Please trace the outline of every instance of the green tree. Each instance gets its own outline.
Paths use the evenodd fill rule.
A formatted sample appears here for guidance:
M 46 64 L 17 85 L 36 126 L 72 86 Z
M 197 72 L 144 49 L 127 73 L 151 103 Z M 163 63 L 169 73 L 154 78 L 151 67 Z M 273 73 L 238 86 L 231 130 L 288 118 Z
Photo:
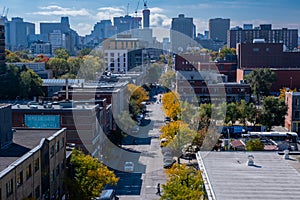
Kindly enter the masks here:
M 226 115 L 225 122 L 226 124 L 230 122 L 231 122 L 232 125 L 236 122 L 239 116 L 238 111 L 238 109 L 236 103 L 232 102 L 228 104 L 227 103 Z
M 270 130 L 272 126 L 280 125 L 284 125 L 285 115 L 287 114 L 287 110 L 288 108 L 284 100 L 281 100 L 272 96 L 268 96 L 270 97 L 264 97 L 263 100 L 262 109 L 261 120 L 262 124 L 266 126 L 267 130 Z
M 259 105 L 260 103 L 260 97 L 263 96 L 267 96 L 270 92 L 271 87 L 274 82 L 276 81 L 276 77 L 275 73 L 270 70 L 272 69 L 265 68 L 263 69 L 256 69 L 254 70 L 248 75 L 246 77 L 247 82 L 249 83 L 252 91 L 256 96 L 256 98 Z
M 239 122 L 245 126 L 247 121 L 247 117 L 249 112 L 249 108 L 245 100 L 241 100 L 241 102 L 236 102 L 236 107 L 238 112 L 238 116 Z
M 178 164 L 174 164 L 171 168 L 166 170 L 167 178 L 167 183 L 162 185 L 163 191 L 163 193 L 160 199 L 163 200 L 179 200 L 196 199 L 200 199 L 204 197 L 205 192 L 204 183 L 202 178 L 201 171 L 197 170 L 196 171 L 193 167 L 189 167 L 184 164 L 182 165 Z
M 62 48 L 57 48 L 59 49 L 55 49 L 53 53 L 56 59 L 57 58 L 58 58 L 66 60 L 68 59 L 70 55 L 69 54 L 69 53 L 66 49 Z
M 255 126 L 258 122 L 259 124 L 259 119 L 261 116 L 261 111 L 258 107 L 257 109 L 257 106 L 252 103 L 250 103 L 246 106 L 248 107 L 247 111 L 248 109 L 247 114 L 247 121 L 251 123 Z
M 20 69 L 20 68 L 14 65 L 9 65 L 5 75 L 4 73 L 1 78 L 0 81 L 0 98 L 3 99 L 16 99 L 16 97 L 23 98 L 28 98 L 32 99 L 35 95 L 36 97 L 44 95 L 43 94 L 42 89 L 42 81 L 40 77 L 32 70 L 24 66 Z
M 69 73 L 71 74 L 75 74 L 73 75 L 77 76 L 79 70 L 83 63 L 83 60 L 81 58 L 75 57 L 77 58 L 72 58 L 70 57 L 67 61 L 70 69 Z
M 250 139 L 252 140 L 248 140 L 246 143 L 246 150 L 249 151 L 260 151 L 264 150 L 264 145 L 261 141 L 260 139 Z
M 5 74 L 2 74 L 0 77 L 0 99 L 4 100 L 11 99 L 15 99 L 18 95 L 19 97 L 20 81 L 19 75 L 20 77 L 19 68 L 16 66 L 11 64 L 10 63 L 4 71 Z
M 228 48 L 224 47 L 226 48 L 222 48 L 220 52 L 218 54 L 219 58 L 224 59 L 225 59 L 227 55 L 236 55 L 236 49 L 234 48 Z
M 165 87 L 171 89 L 173 88 L 173 84 L 175 84 L 175 80 L 176 72 L 173 70 L 168 70 L 168 71 L 162 74 L 159 80 L 159 81 L 163 87 Z
M 105 62 L 103 59 L 98 56 L 88 55 L 89 56 L 84 56 L 83 59 L 81 66 L 78 72 L 78 76 L 81 78 L 88 80 L 95 80 L 97 76 L 97 75 L 101 75 L 105 70 L 106 69 Z
M 91 48 L 82 48 L 84 49 L 80 50 L 79 56 L 82 57 L 90 54 L 92 50 Z
M 69 72 L 69 65 L 67 61 L 68 60 L 62 59 L 64 58 L 60 58 L 54 57 L 56 58 L 50 58 L 47 64 L 49 69 L 51 69 L 53 72 L 53 76 L 56 78 L 60 77 L 60 76 Z
M 154 63 L 150 65 L 147 69 L 146 81 L 149 83 L 154 83 L 158 82 L 159 79 L 161 75 L 163 66 L 162 64 Z
M 113 172 L 109 170 L 106 166 L 101 163 L 95 158 L 91 157 L 90 155 L 86 155 L 81 152 L 77 150 L 73 150 L 71 158 L 71 164 L 73 168 L 74 173 L 74 177 L 67 177 L 66 182 L 70 199 L 79 200 L 90 200 L 100 195 L 101 191 L 103 190 L 105 185 L 110 184 L 116 184 L 118 181 L 118 179 Z
M 213 106 L 212 104 L 202 104 L 200 105 L 199 120 L 199 129 L 203 129 L 204 127 L 208 127 L 211 121 L 211 118 Z

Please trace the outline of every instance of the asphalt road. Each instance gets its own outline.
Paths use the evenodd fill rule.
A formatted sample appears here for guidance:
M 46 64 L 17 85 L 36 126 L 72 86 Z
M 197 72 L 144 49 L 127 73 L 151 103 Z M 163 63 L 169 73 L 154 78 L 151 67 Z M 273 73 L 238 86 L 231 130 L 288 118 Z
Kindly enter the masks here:
M 134 199 L 150 200 L 159 199 L 159 195 L 156 195 L 158 182 L 162 184 L 166 182 L 166 177 L 164 173 L 163 162 L 163 157 L 159 142 L 160 128 L 164 123 L 164 115 L 161 109 L 162 105 L 155 102 L 154 104 L 147 105 L 147 117 L 145 118 L 145 122 L 140 128 L 140 130 L 135 137 L 130 137 L 126 138 L 123 144 L 126 143 L 122 147 L 136 156 L 132 156 L 129 152 L 129 155 L 123 156 L 120 162 L 121 164 L 126 161 L 130 161 L 134 162 L 134 173 L 128 173 L 120 171 L 116 171 L 117 176 L 120 177 L 116 190 L 118 197 L 122 200 L 136 200 Z

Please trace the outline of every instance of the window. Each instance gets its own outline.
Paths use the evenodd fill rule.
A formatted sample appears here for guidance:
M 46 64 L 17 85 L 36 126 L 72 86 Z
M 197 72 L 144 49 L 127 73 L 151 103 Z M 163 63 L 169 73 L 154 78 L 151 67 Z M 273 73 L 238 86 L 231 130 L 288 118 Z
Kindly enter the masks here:
M 17 181 L 17 185 L 18 187 L 22 185 L 23 183 L 23 171 L 19 172 L 21 173 L 18 173 L 16 181 Z
M 54 145 L 52 145 L 50 151 L 50 157 L 52 158 L 54 155 Z
M 39 170 L 39 158 L 38 158 L 34 160 L 34 168 L 35 172 Z
M 295 101 L 296 106 L 299 106 L 300 104 L 299 98 L 296 98 Z
M 295 111 L 295 116 L 294 114 L 295 118 L 295 119 L 299 119 L 300 115 L 300 111 Z
M 56 176 L 58 176 L 60 172 L 60 170 L 59 163 L 56 167 Z
M 253 48 L 253 52 L 259 52 L 259 48 Z
M 40 196 L 40 186 L 37 186 L 35 189 L 35 197 L 37 200 Z
M 51 182 L 53 182 L 55 178 L 55 171 L 53 169 L 50 176 L 51 180 Z
M 64 142 L 65 143 L 64 137 L 63 136 L 61 144 L 61 148 L 65 147 L 64 146 Z
M 55 149 L 56 153 L 59 151 L 59 140 L 58 142 L 57 140 Z
M 6 195 L 7 197 L 11 195 L 13 192 L 13 179 L 12 179 L 6 183 Z
M 27 167 L 26 168 L 26 179 L 29 179 L 32 175 L 31 168 L 31 164 Z

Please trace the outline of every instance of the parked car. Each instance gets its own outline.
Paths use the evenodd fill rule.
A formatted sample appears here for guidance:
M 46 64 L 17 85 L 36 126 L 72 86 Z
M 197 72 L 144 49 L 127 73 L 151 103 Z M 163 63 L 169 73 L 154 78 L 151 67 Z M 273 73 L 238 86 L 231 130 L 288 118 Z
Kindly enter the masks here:
M 164 168 L 168 168 L 172 167 L 172 166 L 176 161 L 172 158 L 166 157 L 168 158 L 164 158 L 163 165 Z
M 114 189 L 105 189 L 101 192 L 101 196 L 98 198 L 96 199 L 99 200 L 116 200 L 120 199 L 116 196 L 116 193 Z
M 170 117 L 165 117 L 164 121 L 166 122 L 164 123 L 169 123 L 171 121 Z
M 132 134 L 137 134 L 139 131 L 139 127 L 137 126 L 133 126 L 132 130 Z
M 129 172 L 135 171 L 134 170 L 134 163 L 132 162 L 125 162 L 124 167 L 124 171 Z
M 164 145 L 168 140 L 167 138 L 162 138 L 160 141 L 160 147 L 163 147 Z

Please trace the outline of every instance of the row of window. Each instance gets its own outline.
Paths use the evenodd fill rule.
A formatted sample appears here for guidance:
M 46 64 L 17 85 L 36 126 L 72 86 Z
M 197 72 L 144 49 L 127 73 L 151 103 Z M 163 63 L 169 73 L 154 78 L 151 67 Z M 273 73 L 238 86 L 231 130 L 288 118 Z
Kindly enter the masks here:
M 22 185 L 24 180 L 24 176 L 23 171 L 22 171 L 18 173 L 16 178 L 17 184 L 18 187 Z M 26 180 L 30 178 L 32 175 L 32 167 L 30 163 L 26 168 L 25 171 L 25 176 Z M 34 172 L 36 173 L 39 169 L 39 158 L 38 158 L 34 160 Z
M 55 146 L 53 145 L 51 146 L 50 151 L 50 158 L 52 158 L 55 154 L 55 153 L 59 152 L 60 149 L 64 148 L 64 145 L 65 141 L 64 136 L 61 141 L 62 142 L 58 141 L 56 142 Z
M 10 179 L 6 184 L 6 197 L 8 197 L 13 194 L 13 179 Z M 35 189 L 35 199 L 38 199 L 40 196 L 40 186 L 38 185 Z M 32 198 L 32 193 L 30 193 L 27 198 Z M 1 187 L 0 189 L 0 200 L 1 198 Z
M 50 175 L 50 182 L 53 182 L 57 176 L 60 176 L 58 175 L 62 172 L 60 171 L 63 171 L 65 167 L 65 163 L 63 161 L 62 163 L 57 165 L 55 169 L 53 169 Z

